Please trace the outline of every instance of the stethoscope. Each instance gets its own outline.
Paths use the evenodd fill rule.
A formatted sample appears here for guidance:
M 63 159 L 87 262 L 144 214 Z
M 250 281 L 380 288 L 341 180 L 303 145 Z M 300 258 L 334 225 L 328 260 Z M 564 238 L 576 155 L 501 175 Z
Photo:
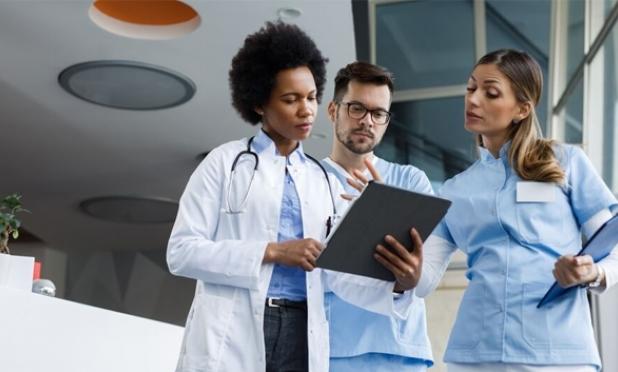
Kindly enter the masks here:
M 231 173 L 226 195 L 226 201 L 227 209 L 225 212 L 229 214 L 238 214 L 242 213 L 252 187 L 254 178 L 259 164 L 259 157 L 257 153 L 251 150 L 251 145 L 254 139 L 254 136 L 248 140 L 246 149 L 238 153 L 234 159 L 231 168 Z M 231 190 L 236 171 L 237 164 L 244 155 L 252 157 L 255 161 L 250 181 L 239 208 L 232 208 L 230 201 Z M 331 184 L 326 170 L 318 160 L 307 154 L 304 155 L 316 164 L 317 164 L 322 171 L 327 183 L 332 206 L 333 215 L 329 216 L 326 222 L 326 236 L 328 236 L 334 223 L 334 219 L 337 215 L 335 199 L 334 198 Z

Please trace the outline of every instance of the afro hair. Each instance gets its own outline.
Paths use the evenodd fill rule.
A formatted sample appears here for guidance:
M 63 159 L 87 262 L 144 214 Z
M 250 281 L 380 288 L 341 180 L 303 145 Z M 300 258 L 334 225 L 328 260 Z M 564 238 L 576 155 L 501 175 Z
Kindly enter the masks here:
M 279 21 L 275 23 L 269 22 L 257 32 L 246 37 L 243 45 L 232 60 L 229 78 L 233 106 L 239 113 L 242 119 L 253 125 L 258 124 L 262 117 L 255 112 L 255 108 L 262 106 L 268 101 L 276 81 L 276 76 L 281 70 L 305 66 L 309 68 L 312 73 L 316 86 L 317 91 L 316 98 L 320 103 L 326 80 L 326 64 L 328 60 L 324 58 L 312 39 L 296 25 L 288 24 Z

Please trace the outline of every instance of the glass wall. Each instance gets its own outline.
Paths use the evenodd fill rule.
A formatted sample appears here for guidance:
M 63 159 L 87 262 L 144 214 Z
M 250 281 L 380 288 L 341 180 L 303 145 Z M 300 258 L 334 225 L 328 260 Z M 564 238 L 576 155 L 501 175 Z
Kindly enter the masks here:
M 557 140 L 581 146 L 608 185 L 618 196 L 618 24 L 618 0 L 369 0 L 371 60 L 395 72 L 396 88 L 392 110 L 395 116 L 377 153 L 388 160 L 415 165 L 425 171 L 436 188 L 446 179 L 466 168 L 477 156 L 473 137 L 463 129 L 463 108 L 466 80 L 476 60 L 489 51 L 504 48 L 514 48 L 528 52 L 540 63 L 544 76 L 544 93 L 537 112 L 547 135 Z M 591 297 L 593 319 L 605 370 L 618 371 L 618 354 L 612 353 L 618 340 L 618 288 L 613 288 L 607 295 Z M 454 275 L 427 303 L 430 334 L 436 358 L 435 371 L 445 370 L 440 360 L 450 324 L 444 324 L 449 315 L 439 310 L 456 304 L 447 296 L 465 287 L 462 271 L 450 267 L 446 275 Z
M 403 164 L 413 164 L 421 169 L 425 170 L 429 178 L 439 187 L 439 181 L 447 179 L 464 170 L 475 158 L 475 148 L 472 135 L 463 129 L 463 96 L 458 97 L 440 98 L 397 102 L 392 105 L 391 110 L 395 115 L 381 146 L 375 151 L 379 156 Z
M 438 1 L 421 0 L 417 1 L 379 4 L 376 9 L 376 63 L 387 67 L 394 73 L 398 90 L 425 88 L 447 85 L 463 84 L 475 60 L 474 49 L 474 28 L 472 2 L 467 0 Z M 457 14 L 457 17 L 444 17 L 440 14 Z
M 585 11 L 586 5 L 584 0 L 567 0 L 557 3 L 556 17 L 553 21 L 560 26 L 556 30 L 556 37 L 557 53 L 555 57 L 555 70 L 553 86 L 556 91 L 554 95 L 561 98 L 553 108 L 557 120 L 552 137 L 566 143 L 582 145 L 583 141 L 583 130 L 584 84 L 584 74 L 582 68 L 585 56 Z
M 562 20 L 567 20 L 566 34 L 556 37 L 557 50 L 567 50 L 556 57 L 565 57 L 555 61 L 556 81 L 554 85 L 559 88 L 555 94 L 558 98 L 553 108 L 554 118 L 555 138 L 564 142 L 582 145 L 608 185 L 618 194 L 618 149 L 618 136 L 616 126 L 618 119 L 618 31 L 615 24 L 618 13 L 617 0 L 591 1 L 587 3 L 583 0 L 571 0 L 561 3 L 556 16 L 558 24 Z M 585 41 L 585 25 L 589 25 L 590 34 Z M 587 8 L 589 16 L 584 15 Z
M 388 160 L 412 164 L 424 170 L 434 185 L 439 186 L 442 182 L 467 168 L 477 158 L 474 137 L 463 129 L 463 120 L 465 85 L 476 60 L 488 51 L 504 48 L 512 48 L 526 51 L 538 60 L 547 80 L 549 68 L 551 1 L 487 0 L 483 2 L 468 0 L 412 0 L 408 1 L 380 1 L 370 2 L 374 21 L 372 54 L 376 63 L 386 67 L 394 73 L 396 90 L 392 107 L 395 117 L 376 153 Z M 537 110 L 542 126 L 546 127 L 549 106 L 545 91 Z M 444 17 L 445 13 L 458 15 Z
M 519 0 L 489 0 L 485 2 L 486 16 L 486 29 L 487 51 L 491 51 L 504 48 L 524 50 L 537 60 L 542 69 L 544 76 L 547 82 L 549 65 L 550 34 L 548 24 L 550 18 L 551 6 L 550 0 L 539 0 L 523 2 Z M 544 88 L 537 110 L 537 114 L 542 127 L 546 132 L 548 107 L 547 98 L 548 90 Z
M 614 25 L 612 32 L 609 33 L 597 55 L 593 61 L 591 67 L 596 68 L 597 60 L 604 70 L 603 79 L 603 113 L 602 134 L 603 142 L 602 147 L 603 159 L 602 176 L 614 192 L 618 194 L 618 131 L 616 127 L 618 123 L 618 26 Z

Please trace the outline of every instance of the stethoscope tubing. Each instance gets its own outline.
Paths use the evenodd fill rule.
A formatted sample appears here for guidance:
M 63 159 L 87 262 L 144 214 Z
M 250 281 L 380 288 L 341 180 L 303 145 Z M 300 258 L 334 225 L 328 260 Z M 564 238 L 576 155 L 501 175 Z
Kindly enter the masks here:
M 231 168 L 230 180 L 226 197 L 226 202 L 229 213 L 235 214 L 236 213 L 241 213 L 242 209 L 246 202 L 252 186 L 256 171 L 258 170 L 259 161 L 259 157 L 257 153 L 251 150 L 251 145 L 254 139 L 253 135 L 247 142 L 247 148 L 244 150 L 239 152 L 234 159 Z M 229 201 L 230 200 L 231 186 L 235 174 L 237 163 L 243 155 L 248 155 L 255 158 L 255 163 L 252 176 L 249 185 L 241 203 L 241 206 L 238 211 L 232 211 Z M 337 215 L 336 205 L 331 184 L 326 170 L 320 162 L 310 155 L 305 153 L 306 157 L 316 163 L 323 173 L 327 183 L 333 211 L 333 217 Z M 329 220 L 329 229 L 330 229 L 332 222 L 330 217 Z

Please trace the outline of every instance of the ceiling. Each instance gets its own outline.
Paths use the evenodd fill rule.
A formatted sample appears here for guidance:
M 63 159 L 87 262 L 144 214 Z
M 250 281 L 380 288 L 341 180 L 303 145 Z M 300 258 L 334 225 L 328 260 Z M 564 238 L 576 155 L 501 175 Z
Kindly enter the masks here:
M 351 1 L 185 1 L 199 13 L 202 19 L 200 27 L 192 33 L 173 40 L 155 41 L 130 39 L 109 33 L 95 25 L 87 16 L 91 1 L 13 1 L 2 0 L 0 4 L 0 160 L 0 196 L 15 192 L 23 194 L 23 205 L 32 212 L 21 216 L 26 229 L 52 248 L 68 251 L 101 250 L 161 250 L 165 248 L 172 223 L 126 224 L 97 219 L 80 211 L 79 204 L 85 199 L 115 195 L 149 197 L 177 201 L 192 171 L 198 164 L 197 156 L 227 141 L 250 135 L 257 129 L 242 122 L 231 106 L 227 78 L 230 61 L 247 34 L 254 32 L 268 20 L 276 20 L 278 8 L 294 6 L 302 11 L 302 16 L 292 21 L 306 30 L 329 59 L 325 102 L 332 97 L 332 80 L 338 68 L 353 60 L 355 55 Z M 197 92 L 189 102 L 175 108 L 155 111 L 131 111 L 98 106 L 78 99 L 61 89 L 57 81 L 58 75 L 64 68 L 77 63 L 103 59 L 114 59 L 139 61 L 162 66 L 190 77 L 197 86 Z M 331 130 L 323 103 L 313 132 L 323 134 L 326 138 L 309 138 L 305 144 L 306 151 L 317 157 L 325 156 L 330 148 Z

